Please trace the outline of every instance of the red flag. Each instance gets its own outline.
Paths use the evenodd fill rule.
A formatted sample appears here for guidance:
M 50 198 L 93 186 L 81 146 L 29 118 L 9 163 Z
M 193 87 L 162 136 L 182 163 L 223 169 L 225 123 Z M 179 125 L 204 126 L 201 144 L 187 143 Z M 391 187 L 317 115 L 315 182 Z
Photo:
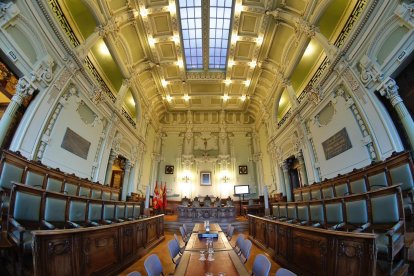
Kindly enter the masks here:
M 158 209 L 159 208 L 158 203 L 158 195 L 159 197 L 158 188 L 158 184 L 156 180 L 156 184 L 154 190 L 153 203 L 153 207 L 154 209 Z
M 160 184 L 159 190 L 159 194 L 157 199 L 158 201 L 158 207 L 159 209 L 163 208 L 163 194 L 162 181 Z
M 165 181 L 163 192 L 163 204 L 164 210 L 167 206 L 167 198 L 166 187 L 166 183 Z

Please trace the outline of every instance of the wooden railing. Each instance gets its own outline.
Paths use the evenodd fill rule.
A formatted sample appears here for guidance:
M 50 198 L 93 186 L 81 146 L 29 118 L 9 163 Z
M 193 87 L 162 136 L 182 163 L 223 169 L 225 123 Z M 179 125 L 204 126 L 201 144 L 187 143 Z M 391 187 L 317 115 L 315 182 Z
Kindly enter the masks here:
M 294 271 L 299 275 L 375 275 L 376 267 L 376 235 L 371 233 L 356 233 L 336 231 L 302 226 L 287 223 L 249 215 L 249 238 L 257 245 L 265 250 L 275 259 L 277 263 Z
M 164 234 L 163 215 L 158 215 L 153 217 L 127 222 L 97 227 L 60 230 L 40 230 L 32 232 L 34 236 L 33 243 L 33 253 L 34 275 L 113 275 L 125 268 L 125 267 L 145 254 L 153 247 L 164 239 Z

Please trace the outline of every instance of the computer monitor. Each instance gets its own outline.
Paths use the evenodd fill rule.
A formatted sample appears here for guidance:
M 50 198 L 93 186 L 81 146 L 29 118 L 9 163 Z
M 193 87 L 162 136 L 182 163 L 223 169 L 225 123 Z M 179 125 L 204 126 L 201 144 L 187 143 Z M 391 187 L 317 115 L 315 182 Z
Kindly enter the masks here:
M 249 189 L 249 185 L 237 185 L 235 186 L 234 187 L 234 194 L 237 195 L 241 195 L 248 194 L 250 193 Z

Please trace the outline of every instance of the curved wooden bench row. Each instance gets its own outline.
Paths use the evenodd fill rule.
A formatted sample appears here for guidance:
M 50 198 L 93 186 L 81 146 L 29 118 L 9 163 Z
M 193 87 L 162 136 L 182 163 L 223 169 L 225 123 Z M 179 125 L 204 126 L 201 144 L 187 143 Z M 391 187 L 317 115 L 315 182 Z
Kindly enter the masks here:
M 89 181 L 88 179 L 82 179 L 72 174 L 67 174 L 57 169 L 47 167 L 38 162 L 28 160 L 19 154 L 4 150 L 0 162 L 0 199 L 3 219 L 7 213 L 10 191 L 12 187 L 12 181 L 47 190 L 73 196 L 80 196 L 88 198 L 110 200 L 119 200 L 120 190 Z
M 392 274 L 393 270 L 399 268 L 404 262 L 403 249 L 404 245 L 405 223 L 402 195 L 399 185 L 383 188 L 377 190 L 355 195 L 346 196 L 339 198 L 302 202 L 280 203 L 273 205 L 273 213 L 276 220 L 282 222 L 299 225 L 306 227 L 318 228 L 330 230 L 337 230 L 349 232 L 369 232 L 376 233 L 376 245 L 378 252 L 378 257 L 382 262 L 384 269 L 388 273 Z
M 65 195 L 26 185 L 13 182 L 13 187 L 11 191 L 7 230 L 9 239 L 17 246 L 15 247 L 19 257 L 19 265 L 22 264 L 24 254 L 31 252 L 33 239 L 32 230 L 46 229 L 50 230 L 95 227 L 142 219 L 140 205 L 139 203 L 92 199 L 83 197 Z
M 34 275 L 115 275 L 127 266 L 150 251 L 150 250 L 164 239 L 164 215 L 156 216 L 133 221 L 97 227 L 60 230 L 33 231 L 33 253 Z
M 375 275 L 376 269 L 376 235 L 371 233 L 357 233 L 336 231 L 297 225 L 268 219 L 251 215 L 249 215 L 249 237 L 253 242 L 264 250 L 275 259 L 278 264 L 293 271 L 298 275 Z
M 405 197 L 409 197 L 411 204 L 414 185 L 414 171 L 413 162 L 409 152 L 403 152 L 394 154 L 385 160 L 360 169 L 356 169 L 344 175 L 339 175 L 333 179 L 325 180 L 319 183 L 315 183 L 310 186 L 294 189 L 294 201 L 303 201 L 325 199 L 343 196 L 353 194 L 364 193 L 371 190 L 375 190 L 380 188 L 394 185 L 400 183 Z

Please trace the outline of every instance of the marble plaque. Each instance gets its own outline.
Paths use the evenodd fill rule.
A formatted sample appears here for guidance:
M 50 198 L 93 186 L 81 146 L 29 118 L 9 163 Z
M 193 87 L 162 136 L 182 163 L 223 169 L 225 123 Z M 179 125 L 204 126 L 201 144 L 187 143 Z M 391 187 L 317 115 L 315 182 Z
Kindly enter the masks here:
M 89 150 L 91 143 L 73 131 L 69 128 L 68 127 L 62 141 L 61 147 L 66 150 L 86 160 L 88 155 Z
M 346 130 L 346 128 L 344 128 L 338 132 L 331 137 L 326 140 L 322 144 L 324 151 L 326 160 L 328 160 L 342 153 L 351 148 L 352 148 L 352 145 Z

